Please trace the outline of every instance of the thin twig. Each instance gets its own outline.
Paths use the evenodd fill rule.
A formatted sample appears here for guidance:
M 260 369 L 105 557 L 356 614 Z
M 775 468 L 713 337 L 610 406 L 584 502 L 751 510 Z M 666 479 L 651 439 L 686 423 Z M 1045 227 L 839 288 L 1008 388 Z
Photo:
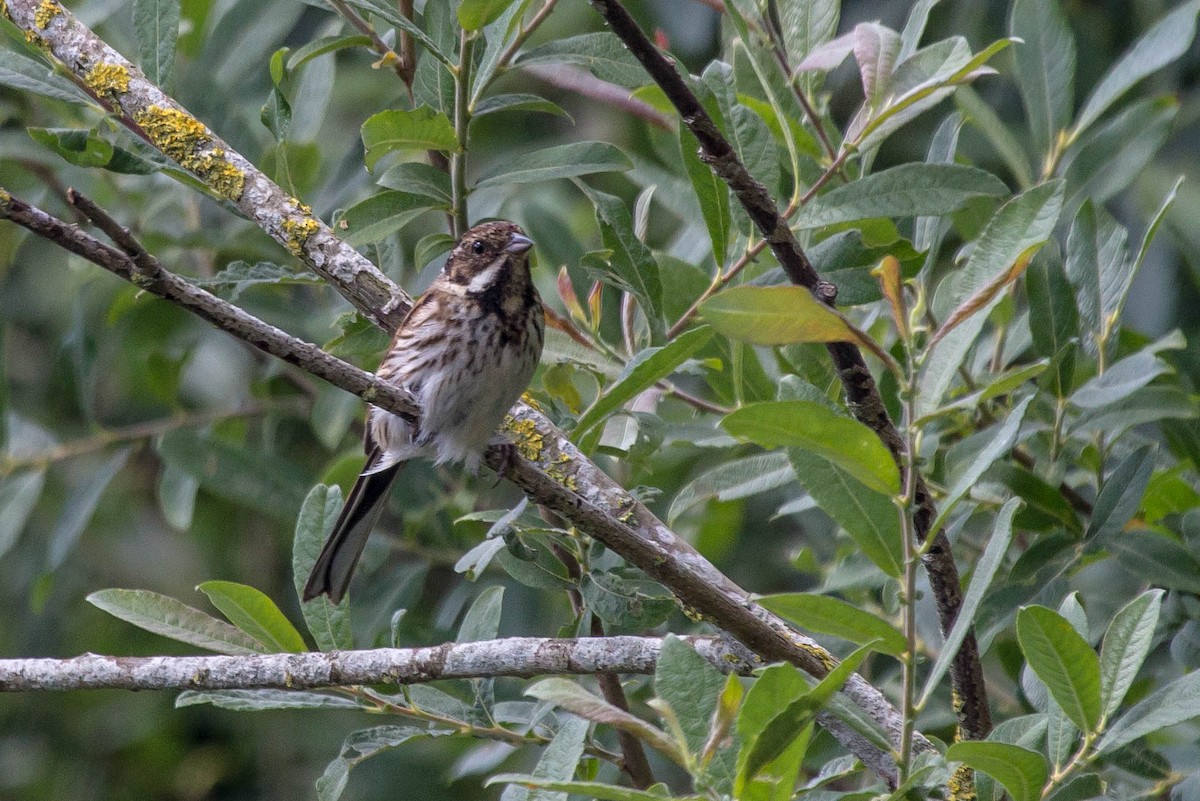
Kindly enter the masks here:
M 545 65 L 519 66 L 527 73 L 540 80 L 566 92 L 578 95 L 614 107 L 663 130 L 671 130 L 674 126 L 669 118 L 647 103 L 634 97 L 623 87 L 596 78 L 586 71 L 565 66 Z

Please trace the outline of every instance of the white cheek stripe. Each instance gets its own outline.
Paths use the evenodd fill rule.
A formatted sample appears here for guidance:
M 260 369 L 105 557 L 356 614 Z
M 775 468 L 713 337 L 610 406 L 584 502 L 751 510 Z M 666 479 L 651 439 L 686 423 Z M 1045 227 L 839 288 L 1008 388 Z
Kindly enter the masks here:
M 467 291 L 474 293 L 483 292 L 495 282 L 498 273 L 503 266 L 506 256 L 501 256 L 495 260 L 486 268 L 471 279 L 467 286 Z

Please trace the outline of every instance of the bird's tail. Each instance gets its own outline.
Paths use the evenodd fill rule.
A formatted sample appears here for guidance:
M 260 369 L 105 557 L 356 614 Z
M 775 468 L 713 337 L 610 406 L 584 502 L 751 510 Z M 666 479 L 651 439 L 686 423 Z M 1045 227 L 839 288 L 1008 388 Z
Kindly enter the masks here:
M 401 462 L 376 470 L 368 469 L 357 479 L 340 514 L 315 563 L 303 591 L 303 600 L 309 601 L 324 593 L 335 603 L 339 603 L 347 591 L 354 570 L 370 535 L 385 507 L 389 489 L 405 462 Z

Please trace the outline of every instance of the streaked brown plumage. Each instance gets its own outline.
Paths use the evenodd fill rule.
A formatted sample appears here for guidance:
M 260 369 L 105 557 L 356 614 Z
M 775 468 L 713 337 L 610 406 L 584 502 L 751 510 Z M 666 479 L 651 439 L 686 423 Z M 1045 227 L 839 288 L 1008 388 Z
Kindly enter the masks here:
M 473 473 L 477 471 L 483 452 L 507 412 L 528 385 L 542 352 L 544 320 L 541 304 L 529 274 L 528 251 L 533 245 L 517 225 L 507 222 L 487 222 L 470 229 L 455 246 L 441 274 L 415 304 L 398 330 L 376 374 L 409 390 L 423 410 L 417 431 L 404 419 L 369 406 L 365 443 L 367 462 L 315 564 L 303 593 L 305 601 L 324 593 L 337 603 L 344 595 L 368 537 L 383 510 L 389 488 L 406 461 L 419 455 L 430 456 L 436 463 L 461 462 Z

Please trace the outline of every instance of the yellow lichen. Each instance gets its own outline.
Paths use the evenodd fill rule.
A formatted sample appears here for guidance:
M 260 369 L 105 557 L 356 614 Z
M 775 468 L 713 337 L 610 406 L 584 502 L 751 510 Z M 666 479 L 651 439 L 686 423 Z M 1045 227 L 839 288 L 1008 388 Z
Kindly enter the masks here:
M 949 798 L 953 801 L 976 801 L 977 794 L 974 782 L 972 769 L 965 765 L 960 765 L 953 773 L 948 783 L 949 791 Z
M 91 69 L 84 78 L 85 82 L 98 96 L 114 98 L 128 91 L 130 80 L 129 72 L 124 66 L 106 63 L 100 63 Z
M 511 435 L 519 454 L 526 460 L 535 462 L 540 460 L 545 445 L 543 435 L 537 431 L 535 422 L 531 420 L 518 420 L 508 415 L 503 426 L 503 430 Z
M 311 217 L 306 216 L 301 218 L 285 218 L 281 224 L 285 235 L 286 245 L 291 252 L 297 255 L 303 255 L 304 249 L 308 239 L 319 230 L 319 223 Z
M 159 149 L 179 164 L 197 175 L 222 196 L 230 200 L 239 200 L 244 188 L 245 178 L 244 172 L 228 162 L 224 151 L 219 148 L 204 151 L 212 142 L 212 137 L 207 128 L 192 116 L 179 110 L 156 105 L 152 105 L 134 116 L 135 121 Z
M 312 207 L 304 203 L 297 198 L 291 196 L 288 201 L 300 212 L 305 215 L 312 215 Z
M 7 7 L 5 0 L 0 0 L 0 17 L 6 18 L 11 20 Z
M 521 395 L 521 400 L 535 410 L 541 412 L 542 408 L 538 402 L 534 398 L 530 392 L 526 392 Z
M 822 664 L 826 671 L 832 671 L 837 665 L 837 661 L 829 652 L 818 646 L 797 642 L 794 644 L 800 649 L 808 653 Z
M 35 12 L 34 23 L 38 28 L 45 30 L 56 15 L 62 14 L 63 8 L 54 0 L 43 0 Z

